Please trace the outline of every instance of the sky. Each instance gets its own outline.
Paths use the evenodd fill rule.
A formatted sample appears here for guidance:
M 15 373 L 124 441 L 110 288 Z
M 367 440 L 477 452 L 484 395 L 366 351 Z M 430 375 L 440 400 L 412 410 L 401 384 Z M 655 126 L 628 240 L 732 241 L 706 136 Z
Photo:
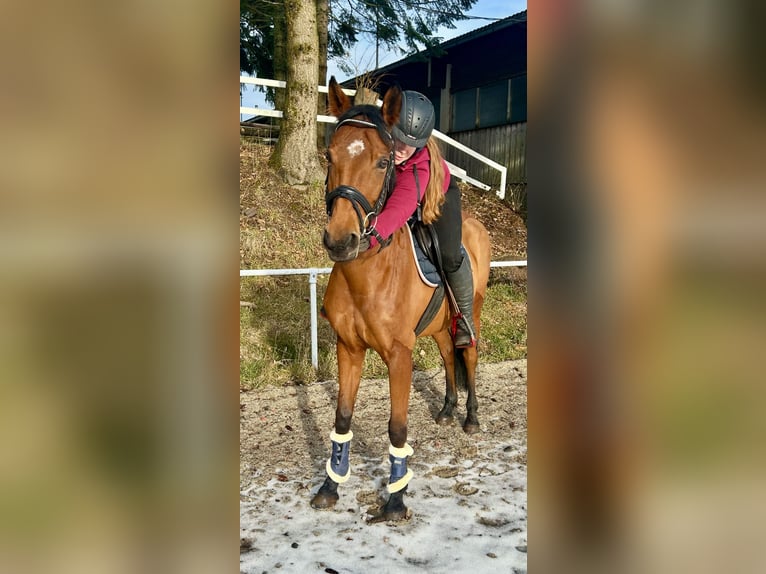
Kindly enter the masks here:
M 527 9 L 527 0 L 477 0 L 472 9 L 468 11 L 467 15 L 476 17 L 501 19 Z M 440 28 L 435 35 L 441 37 L 446 41 L 492 23 L 492 20 L 480 19 L 470 19 L 455 23 L 455 29 Z M 349 58 L 353 65 L 360 68 L 360 73 L 374 67 L 375 53 L 374 43 L 360 42 Z M 270 107 L 270 103 L 265 105 L 263 95 L 249 85 L 243 95 L 241 106 L 249 106 Z M 404 57 L 395 51 L 387 51 L 382 48 L 379 57 L 379 65 L 384 66 L 395 62 Z M 328 80 L 333 74 L 340 81 L 346 80 L 351 76 L 339 68 L 336 62 L 330 60 L 328 64 Z

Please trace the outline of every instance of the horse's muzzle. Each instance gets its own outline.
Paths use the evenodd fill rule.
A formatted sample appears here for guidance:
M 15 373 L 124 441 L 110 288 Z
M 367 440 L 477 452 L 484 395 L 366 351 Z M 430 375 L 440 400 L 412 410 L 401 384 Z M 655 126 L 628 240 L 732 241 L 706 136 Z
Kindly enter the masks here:
M 359 235 L 355 233 L 351 233 L 339 241 L 334 241 L 325 229 L 323 237 L 323 245 L 327 252 L 329 257 L 332 261 L 339 262 L 349 261 L 354 259 L 358 256 L 359 242 Z

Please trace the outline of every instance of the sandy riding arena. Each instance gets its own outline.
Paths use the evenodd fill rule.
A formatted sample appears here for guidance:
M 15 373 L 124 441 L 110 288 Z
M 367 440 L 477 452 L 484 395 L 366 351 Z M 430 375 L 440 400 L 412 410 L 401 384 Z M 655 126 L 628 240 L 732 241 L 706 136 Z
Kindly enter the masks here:
M 334 510 L 314 511 L 308 503 L 325 478 L 324 466 L 330 451 L 329 434 L 333 426 L 337 385 L 335 381 L 299 386 L 276 387 L 240 393 L 240 571 L 249 574 L 300 572 L 355 573 L 371 572 L 398 573 L 430 572 L 513 573 L 526 572 L 527 517 L 526 460 L 527 436 L 526 411 L 526 360 L 479 365 L 477 383 L 481 432 L 467 437 L 460 427 L 465 417 L 465 391 L 460 391 L 455 424 L 443 428 L 433 421 L 444 401 L 444 375 L 442 371 L 414 372 L 409 411 L 409 442 L 415 450 L 408 463 L 414 472 L 405 500 L 411 515 L 402 522 L 374 522 L 369 519 L 384 501 L 389 470 L 387 425 L 389 415 L 388 380 L 362 380 L 352 423 L 351 478 L 339 487 L 340 498 Z

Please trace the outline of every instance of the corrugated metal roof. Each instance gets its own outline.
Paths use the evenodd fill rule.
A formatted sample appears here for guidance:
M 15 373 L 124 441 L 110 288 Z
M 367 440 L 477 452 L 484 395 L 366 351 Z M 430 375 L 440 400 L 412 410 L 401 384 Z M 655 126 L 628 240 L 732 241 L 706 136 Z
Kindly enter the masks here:
M 444 49 L 450 48 L 482 36 L 522 22 L 527 22 L 527 11 L 525 10 L 518 13 L 469 32 L 440 44 L 440 47 Z

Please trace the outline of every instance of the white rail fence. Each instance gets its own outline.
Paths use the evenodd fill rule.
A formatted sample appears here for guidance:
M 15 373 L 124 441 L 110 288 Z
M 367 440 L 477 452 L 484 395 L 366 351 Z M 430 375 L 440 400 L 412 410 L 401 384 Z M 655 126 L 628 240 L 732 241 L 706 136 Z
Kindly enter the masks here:
M 271 276 L 308 275 L 310 292 L 311 361 L 314 368 L 318 368 L 318 338 L 317 279 L 318 275 L 331 273 L 332 268 L 297 268 L 295 269 L 274 269 L 240 270 L 240 277 Z M 433 135 L 438 139 L 450 145 L 500 171 L 501 177 L 500 187 L 496 192 L 499 198 L 504 199 L 508 168 L 472 150 L 461 143 L 434 129 Z M 278 88 L 286 88 L 285 81 L 240 76 L 240 83 L 244 84 L 259 85 Z M 279 118 L 283 117 L 283 111 L 262 108 L 240 106 L 240 115 L 248 114 Z M 448 162 L 451 173 L 457 177 L 489 192 L 490 186 L 468 176 L 465 170 Z M 489 263 L 491 268 L 506 267 L 527 267 L 527 260 L 521 261 L 498 261 Z M 333 116 L 318 114 L 317 121 L 325 123 L 334 123 L 338 120 Z M 342 89 L 347 95 L 352 96 L 356 95 L 356 90 Z M 327 86 L 318 86 L 318 92 L 328 93 Z M 377 105 L 381 105 L 380 99 Z
M 495 193 L 500 199 L 504 199 L 507 179 L 507 168 L 471 149 L 437 130 L 433 130 L 433 134 L 436 138 L 499 171 L 500 175 L 500 187 Z M 240 84 L 258 85 L 277 88 L 285 88 L 287 82 L 269 79 L 240 76 Z M 452 164 L 448 164 L 451 173 L 457 177 L 479 188 L 490 191 L 490 186 L 467 175 L 466 171 Z M 279 118 L 283 117 L 283 111 L 262 108 L 240 106 L 240 115 L 248 114 Z M 325 123 L 334 123 L 338 120 L 333 116 L 318 114 L 317 121 Z M 343 89 L 344 93 L 351 96 L 356 95 L 356 90 Z M 328 89 L 326 86 L 318 86 L 318 92 L 327 93 Z M 378 105 L 382 104 L 379 99 Z
M 310 323 L 311 345 L 311 361 L 314 368 L 318 368 L 318 342 L 317 283 L 317 277 L 321 274 L 327 274 L 331 272 L 333 268 L 298 268 L 294 269 L 270 269 L 248 270 L 240 270 L 240 277 L 269 276 L 309 275 L 310 299 Z M 505 267 L 527 267 L 527 260 L 521 261 L 499 261 L 490 263 L 490 268 Z

